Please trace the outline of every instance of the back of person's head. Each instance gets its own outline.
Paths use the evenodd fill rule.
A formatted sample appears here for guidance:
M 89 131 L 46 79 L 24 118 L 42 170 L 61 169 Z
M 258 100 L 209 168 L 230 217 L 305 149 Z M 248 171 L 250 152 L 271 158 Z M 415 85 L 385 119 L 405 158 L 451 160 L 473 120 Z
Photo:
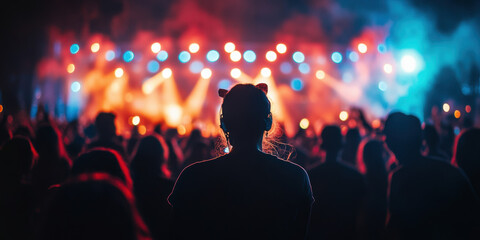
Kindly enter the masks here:
M 16 127 L 14 133 L 13 131 L 13 136 L 22 136 L 32 140 L 34 137 L 34 132 L 30 125 L 24 124 L 22 124 Z
M 272 118 L 270 110 L 271 105 L 266 95 L 268 88 L 266 84 L 260 84 L 256 86 L 251 84 L 237 84 L 222 97 L 224 97 L 222 105 L 221 126 L 224 131 L 228 135 L 233 146 L 239 142 L 255 142 L 262 136 L 264 132 L 270 130 L 272 123 Z
M 378 140 L 372 139 L 365 142 L 359 153 L 359 159 L 360 157 L 365 168 L 361 171 L 368 173 L 386 173 L 386 168 L 384 156 L 385 151 L 383 142 Z
M 41 158 L 49 156 L 47 157 L 54 162 L 53 157 L 57 159 L 64 156 L 64 151 L 63 142 L 61 138 L 60 132 L 53 126 L 47 123 L 42 123 L 38 128 L 36 132 L 35 146 Z
M 16 136 L 8 142 L 4 146 L 0 154 L 0 166 L 2 177 L 7 177 L 13 181 L 18 181 L 24 176 L 28 175 L 31 171 L 36 162 L 38 156 L 33 146 L 28 138 L 20 136 Z
M 388 147 L 395 155 L 400 163 L 405 164 L 400 161 L 406 160 L 410 160 L 420 154 L 420 150 L 422 142 L 422 133 L 421 124 L 418 118 L 412 115 L 408 115 L 398 112 L 396 112 L 389 115 L 386 120 L 384 129 L 385 137 L 385 141 Z
M 343 143 L 343 139 L 342 135 L 341 130 L 338 126 L 334 125 L 328 125 L 323 128 L 323 129 L 321 133 L 321 140 L 322 138 L 321 148 L 325 150 L 327 152 L 338 152 L 342 147 Z
M 453 163 L 457 165 L 461 168 L 468 172 L 475 172 L 480 173 L 480 128 L 472 128 L 462 132 L 457 139 L 454 156 Z
M 122 184 L 119 180 L 104 173 L 96 173 L 92 174 L 83 174 L 69 180 L 63 185 L 55 190 L 46 210 L 41 226 L 37 235 L 37 239 L 46 240 L 59 240 L 63 239 L 76 240 L 80 240 L 91 239 L 95 240 L 112 239 L 133 240 L 142 239 L 149 239 L 149 233 L 138 213 L 134 205 L 134 200 L 131 191 Z
M 145 137 L 140 140 L 137 146 L 136 152 L 130 166 L 133 174 L 138 176 L 150 174 L 161 174 L 161 168 L 162 166 L 168 158 L 168 147 L 164 140 L 161 136 L 155 135 L 151 135 Z
M 423 135 L 426 143 L 429 148 L 437 148 L 440 140 L 439 135 L 436 129 L 433 125 L 429 124 L 426 124 L 423 130 Z
M 95 120 L 95 127 L 98 134 L 100 138 L 109 139 L 109 138 L 113 138 L 116 134 L 115 117 L 116 117 L 113 113 L 101 112 L 97 115 L 97 116 Z
M 351 145 L 358 146 L 361 140 L 361 136 L 360 132 L 358 128 L 352 128 L 348 130 L 345 136 L 345 140 L 346 144 Z
M 83 153 L 75 160 L 71 170 L 72 175 L 75 176 L 86 173 L 93 173 L 97 172 L 106 173 L 110 174 L 111 176 L 119 178 L 128 188 L 132 187 L 132 180 L 129 173 L 128 169 L 124 162 L 122 158 L 116 151 L 105 148 L 94 148 L 84 153 Z

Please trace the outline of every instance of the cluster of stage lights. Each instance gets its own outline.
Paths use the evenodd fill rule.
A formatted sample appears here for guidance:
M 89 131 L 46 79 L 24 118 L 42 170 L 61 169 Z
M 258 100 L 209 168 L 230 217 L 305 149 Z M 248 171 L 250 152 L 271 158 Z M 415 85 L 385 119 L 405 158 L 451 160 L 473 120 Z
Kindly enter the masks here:
M 213 70 L 204 68 L 204 64 L 200 61 L 196 60 L 192 61 L 192 54 L 200 52 L 200 45 L 197 43 L 191 43 L 188 47 L 188 51 L 181 51 L 178 55 L 179 62 L 183 63 L 187 63 L 191 61 L 189 68 L 191 72 L 196 74 L 200 73 L 203 78 L 210 78 Z M 254 63 L 257 59 L 257 54 L 252 50 L 247 50 L 242 53 L 238 50 L 233 42 L 227 42 L 224 46 L 224 51 L 228 54 L 229 58 L 232 62 L 238 62 L 242 60 L 248 63 Z M 151 73 L 157 73 L 160 69 L 160 63 L 166 61 L 169 57 L 168 52 L 162 49 L 162 45 L 158 42 L 154 42 L 150 48 L 151 52 L 155 54 L 155 60 L 152 60 L 147 63 L 147 70 Z M 299 64 L 298 69 L 301 74 L 308 74 L 311 70 L 309 64 L 305 62 L 306 58 L 304 54 L 299 51 L 294 51 L 291 56 L 293 61 Z M 417 61 L 415 57 L 409 54 L 405 54 L 400 61 L 400 65 L 404 72 L 411 73 L 417 69 Z M 269 62 L 276 62 L 278 55 L 287 53 L 287 45 L 280 43 L 275 46 L 275 50 L 270 50 L 265 53 L 265 60 Z M 358 43 L 356 51 L 348 51 L 347 55 L 351 62 L 356 62 L 360 59 L 360 54 L 365 54 L 369 50 L 367 44 L 363 43 Z M 209 50 L 205 56 L 206 60 L 212 63 L 217 62 L 220 58 L 220 53 L 216 50 Z M 303 81 L 299 78 L 293 78 L 290 83 L 292 90 L 299 91 L 303 89 Z M 121 54 L 123 61 L 129 63 L 135 59 L 134 51 L 128 50 Z M 340 64 L 344 58 L 341 52 L 335 51 L 330 56 L 333 63 Z M 108 62 L 114 60 L 118 54 L 118 51 L 108 50 L 103 55 Z M 292 66 L 287 62 L 283 62 L 280 66 L 280 70 L 285 74 L 289 74 L 292 70 Z M 238 68 L 234 68 L 229 72 L 232 78 L 237 79 L 241 77 L 242 71 Z M 391 74 L 394 70 L 394 66 L 390 63 L 383 64 L 383 71 L 387 74 Z M 271 69 L 265 67 L 260 70 L 261 76 L 266 78 L 271 77 L 272 73 Z M 98 53 L 100 50 L 100 43 L 96 42 L 90 46 L 91 53 Z M 70 50 L 71 54 L 77 54 L 80 50 L 80 45 L 75 43 L 70 46 Z M 322 70 L 315 71 L 315 77 L 320 80 L 326 78 L 326 73 Z M 382 91 L 387 91 L 387 83 L 383 81 L 379 81 L 378 88 Z M 376 47 L 379 53 L 386 53 L 386 47 L 384 44 L 380 44 Z M 75 65 L 71 63 L 67 67 L 67 72 L 72 74 L 75 70 Z M 118 67 L 114 73 L 117 78 L 123 76 L 123 69 L 120 75 Z M 72 90 L 80 88 L 72 86 Z
M 445 113 L 449 113 L 451 109 L 451 108 L 450 104 L 446 103 L 445 102 L 442 106 L 442 108 Z M 453 114 L 456 119 L 459 119 L 462 115 L 462 113 L 460 109 L 457 109 L 453 111 Z M 465 113 L 467 113 L 467 114 L 471 112 L 471 107 L 470 105 L 466 105 L 464 111 L 465 109 Z

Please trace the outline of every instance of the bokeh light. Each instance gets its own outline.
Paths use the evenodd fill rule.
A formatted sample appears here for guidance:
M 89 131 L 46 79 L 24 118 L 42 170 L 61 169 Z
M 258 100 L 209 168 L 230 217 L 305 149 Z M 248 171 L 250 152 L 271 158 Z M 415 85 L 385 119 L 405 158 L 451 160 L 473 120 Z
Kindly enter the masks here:
M 354 75 L 349 71 L 347 71 L 343 73 L 342 76 L 342 81 L 346 83 L 349 83 L 353 81 L 354 79 Z
M 162 77 L 166 79 L 171 77 L 173 73 L 171 69 L 169 68 L 165 68 L 162 72 Z
M 366 53 L 368 49 L 366 44 L 365 43 L 362 43 L 358 44 L 358 51 L 361 53 Z
M 341 111 L 339 115 L 339 119 L 342 121 L 346 121 L 348 119 L 349 115 L 347 111 Z
M 381 121 L 380 119 L 376 119 L 372 121 L 372 124 L 371 124 L 374 129 L 377 129 L 381 127 Z
M 359 59 L 359 54 L 357 52 L 353 51 L 349 53 L 348 58 L 349 56 L 350 61 L 355 62 L 357 62 Z
M 196 60 L 198 61 L 192 61 L 192 62 L 189 67 L 189 70 L 193 73 L 200 73 L 204 67 L 204 64 L 200 61 Z
M 296 52 L 294 52 L 292 56 L 293 61 L 295 61 L 297 63 L 301 63 L 305 61 L 305 57 L 303 53 L 298 51 Z
M 161 44 L 157 42 L 153 43 L 151 46 L 151 51 L 154 53 L 156 53 L 160 52 L 161 48 Z
M 416 67 L 416 61 L 414 57 L 410 55 L 406 55 L 401 58 L 401 66 L 404 71 L 408 73 L 415 71 Z
M 201 73 L 201 77 L 205 79 L 209 79 L 212 75 L 212 73 L 211 69 L 207 68 L 206 68 L 202 70 Z
M 309 127 L 309 123 L 310 124 L 308 119 L 307 118 L 303 118 L 299 123 L 300 128 L 302 129 L 306 129 Z
M 4 106 L 0 104 L 0 113 L 3 112 L 4 107 L 2 107 Z
M 210 50 L 207 54 L 206 57 L 207 61 L 211 62 L 215 62 L 219 59 L 220 55 L 219 55 L 218 51 L 214 50 Z
M 154 60 L 150 60 L 152 61 L 149 61 L 147 65 L 147 69 L 150 73 L 154 73 L 158 72 L 159 68 L 160 68 L 160 64 L 156 61 Z
M 240 52 L 238 51 L 234 51 L 230 53 L 230 58 L 233 62 L 237 62 L 241 60 L 242 56 Z
M 186 51 L 183 51 L 179 54 L 178 58 L 181 63 L 188 63 L 186 62 L 190 61 L 191 57 L 190 53 Z
M 141 135 L 145 135 L 147 131 L 147 129 L 145 125 L 140 125 L 138 128 L 138 133 Z
M 303 89 L 304 85 L 302 80 L 298 78 L 296 78 L 292 80 L 291 81 L 290 85 L 293 90 L 296 91 L 301 91 Z
M 182 136 L 186 134 L 186 127 L 183 125 L 179 125 L 177 128 L 177 133 Z
M 280 43 L 276 45 L 276 49 L 278 53 L 282 54 L 286 53 L 287 49 L 287 46 L 285 44 L 281 43 Z
M 248 50 L 244 52 L 243 57 L 245 61 L 251 63 L 255 61 L 256 60 L 256 56 L 255 52 L 251 50 Z
M 266 78 L 270 77 L 272 73 L 270 69 L 266 67 L 265 67 L 263 68 L 262 68 L 260 72 L 261 76 Z
M 230 53 L 234 51 L 235 49 L 235 44 L 231 42 L 227 42 L 224 46 L 224 48 L 225 52 Z
M 240 69 L 236 68 L 233 68 L 230 72 L 231 77 L 235 79 L 239 78 L 241 75 L 242 74 Z
M 266 56 L 266 60 L 270 62 L 274 62 L 277 58 L 277 54 L 273 51 L 268 51 L 265 56 Z
M 393 69 L 393 66 L 392 65 L 387 63 L 388 64 L 384 64 L 383 68 L 384 72 L 388 74 L 392 73 Z
M 388 87 L 387 83 L 384 81 L 380 81 L 378 84 L 378 86 L 379 90 L 384 91 L 386 91 Z
M 448 103 L 444 103 L 442 107 L 443 111 L 445 112 L 449 112 L 450 110 L 450 105 Z
M 227 79 L 223 79 L 221 80 L 220 80 L 218 84 L 218 88 L 223 89 L 229 89 L 231 85 L 231 81 Z
M 78 44 L 73 44 L 70 46 L 70 50 L 71 54 L 75 54 L 79 52 L 80 48 Z
M 298 67 L 299 71 L 303 74 L 308 74 L 310 72 L 310 68 L 309 64 L 305 63 L 301 63 Z
M 454 117 L 458 119 L 461 117 L 461 112 L 459 110 L 455 110 L 454 113 Z
M 134 58 L 134 53 L 131 51 L 126 51 L 123 55 L 123 60 L 126 62 L 131 62 Z
M 72 92 L 79 92 L 81 88 L 81 84 L 77 81 L 75 81 L 71 84 L 71 88 Z
M 292 72 L 292 65 L 288 62 L 283 62 L 280 66 L 280 71 L 285 74 L 288 74 Z
M 105 59 L 108 61 L 112 61 L 115 57 L 115 52 L 112 50 L 108 50 L 105 55 Z
M 132 119 L 131 123 L 135 126 L 137 126 L 140 122 L 140 117 L 138 116 L 134 116 Z
M 93 43 L 91 46 L 91 52 L 94 53 L 98 52 L 100 49 L 100 44 L 98 43 Z
M 325 78 L 326 75 L 324 71 L 322 70 L 318 70 L 315 75 L 316 75 L 316 78 L 320 80 Z
M 73 73 L 75 70 L 75 65 L 73 64 L 68 64 L 67 68 L 67 72 L 69 73 Z
M 114 72 L 115 77 L 119 78 L 123 76 L 124 74 L 124 70 L 121 68 L 116 68 Z
M 192 53 L 197 53 L 199 51 L 200 47 L 198 43 L 191 43 L 189 46 L 189 51 Z
M 166 61 L 168 57 L 168 53 L 166 51 L 162 50 L 156 55 L 156 58 L 161 62 Z
M 385 53 L 387 49 L 386 48 L 385 44 L 378 44 L 377 48 L 378 52 L 383 54 L 384 53 Z
M 470 113 L 471 111 L 471 106 L 470 105 L 466 105 L 465 108 L 466 113 Z
M 341 54 L 342 53 L 337 52 L 333 52 L 331 56 L 331 58 L 333 62 L 338 64 L 338 63 L 342 62 L 343 58 Z

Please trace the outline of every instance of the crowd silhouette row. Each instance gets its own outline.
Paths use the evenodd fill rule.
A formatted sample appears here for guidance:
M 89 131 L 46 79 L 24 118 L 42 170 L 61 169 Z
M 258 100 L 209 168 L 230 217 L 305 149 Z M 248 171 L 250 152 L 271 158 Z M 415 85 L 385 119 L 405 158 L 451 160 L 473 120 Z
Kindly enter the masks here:
M 0 239 L 129 239 L 407 239 L 478 239 L 480 235 L 480 129 L 465 125 L 457 137 L 448 118 L 423 125 L 417 117 L 399 112 L 392 112 L 378 128 L 371 128 L 361 109 L 354 109 L 356 126 L 345 130 L 334 124 L 324 126 L 319 136 L 308 134 L 301 129 L 294 138 L 271 136 L 281 128 L 271 116 L 267 85 L 238 84 L 228 91 L 220 88 L 219 95 L 223 99 L 220 121 L 228 153 L 218 155 L 218 138 L 204 138 L 199 130 L 194 130 L 187 136 L 179 136 L 175 129 L 164 129 L 160 124 L 146 137 L 134 132 L 128 140 L 116 135 L 115 114 L 103 112 L 98 114 L 93 126 L 81 129 L 76 121 L 63 125 L 52 119 L 42 109 L 32 123 L 16 122 L 4 115 L 0 124 Z

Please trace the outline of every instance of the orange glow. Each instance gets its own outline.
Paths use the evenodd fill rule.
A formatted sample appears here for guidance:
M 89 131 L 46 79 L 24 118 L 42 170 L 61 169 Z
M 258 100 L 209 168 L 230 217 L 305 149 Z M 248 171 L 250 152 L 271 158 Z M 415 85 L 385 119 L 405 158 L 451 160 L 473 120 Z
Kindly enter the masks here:
M 236 68 L 235 68 L 231 70 L 230 74 L 232 78 L 237 79 L 242 75 L 242 73 L 240 69 Z
M 266 57 L 267 61 L 272 62 L 274 62 L 277 58 L 277 54 L 273 51 L 269 51 L 266 53 Z
M 75 70 L 75 65 L 73 64 L 69 64 L 67 67 L 67 72 L 69 73 L 73 73 Z
M 365 43 L 361 43 L 359 44 L 358 45 L 358 51 L 361 53 L 366 53 L 368 49 L 367 50 L 367 45 Z
M 349 116 L 347 111 L 341 111 L 339 115 L 339 119 L 342 121 L 346 121 L 347 120 Z
M 160 52 L 161 48 L 161 44 L 157 42 L 153 43 L 151 46 L 151 51 L 154 53 L 156 53 Z
M 3 109 L 3 107 L 4 106 L 0 104 L 0 113 L 3 112 L 4 107 Z
M 230 58 L 233 62 L 237 62 L 241 60 L 242 56 L 240 52 L 238 51 L 234 51 L 230 53 Z
M 91 49 L 92 53 L 94 53 L 98 52 L 100 48 L 100 44 L 98 43 L 94 43 L 91 45 Z
M 270 69 L 266 67 L 264 68 L 262 68 L 260 72 L 260 73 L 262 76 L 263 77 L 267 78 L 271 76 L 272 73 Z
M 286 45 L 282 43 L 280 43 L 276 45 L 276 49 L 278 53 L 282 54 L 286 53 L 287 49 Z
M 316 78 L 320 80 L 325 78 L 326 75 L 324 71 L 322 70 L 318 70 L 316 73 Z
M 378 119 L 376 119 L 372 121 L 372 127 L 376 129 L 380 128 L 381 124 L 381 121 Z
M 147 131 L 146 127 L 144 126 L 146 125 L 140 125 L 138 128 L 138 133 L 141 135 L 145 135 Z
M 147 95 L 152 93 L 160 84 L 164 82 L 165 78 L 163 78 L 162 73 L 161 71 L 160 73 L 158 73 L 149 79 L 145 81 L 144 82 L 142 85 L 142 92 Z
M 466 105 L 465 107 L 465 111 L 468 113 L 472 112 L 471 111 L 471 106 L 470 105 Z
M 235 49 L 235 44 L 231 42 L 227 42 L 224 47 L 225 52 L 230 53 L 234 51 Z
M 135 126 L 139 124 L 140 122 L 140 117 L 138 116 L 134 116 L 132 119 L 132 124 Z
M 205 99 L 207 98 L 208 89 L 210 84 L 210 77 L 206 78 L 203 78 L 203 77 L 198 80 L 190 94 L 186 100 L 184 106 L 184 111 L 187 116 L 191 118 L 195 118 L 198 117 L 201 113 L 205 103 Z
M 115 71 L 115 77 L 120 78 L 124 75 L 124 70 L 121 68 L 116 68 Z
M 208 68 L 204 68 L 201 72 L 201 77 L 205 79 L 207 79 L 211 77 L 212 75 L 212 71 Z
M 198 43 L 191 43 L 189 46 L 189 51 L 192 53 L 197 53 L 199 51 L 200 47 Z
M 177 130 L 178 134 L 182 136 L 186 134 L 186 129 L 184 125 L 179 125 L 177 128 Z
M 171 126 L 175 126 L 179 124 L 180 122 L 183 110 L 182 109 L 179 105 L 171 104 L 173 105 L 170 105 L 166 106 L 165 111 L 165 116 L 167 124 L 167 125 Z
M 308 119 L 306 118 L 302 118 L 299 124 L 299 125 L 301 129 L 306 129 L 309 127 L 309 123 L 310 124 Z
M 461 112 L 459 110 L 455 110 L 454 113 L 455 118 L 457 118 L 457 119 L 461 117 Z

